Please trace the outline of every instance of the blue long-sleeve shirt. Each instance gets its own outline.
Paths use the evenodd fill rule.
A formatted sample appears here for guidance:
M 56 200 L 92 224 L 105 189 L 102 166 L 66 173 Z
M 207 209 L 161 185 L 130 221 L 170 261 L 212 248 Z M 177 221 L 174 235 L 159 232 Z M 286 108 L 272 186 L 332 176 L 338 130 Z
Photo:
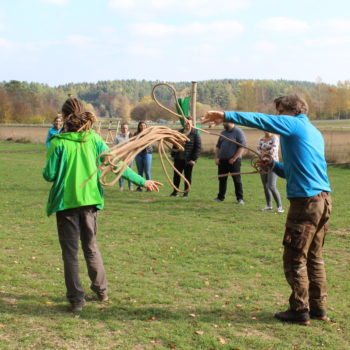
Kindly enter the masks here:
M 46 142 L 46 146 L 49 150 L 50 146 L 50 141 L 55 135 L 60 133 L 63 127 L 60 129 L 56 129 L 54 125 L 54 123 L 51 128 L 48 131 Z
M 306 197 L 313 196 L 323 191 L 330 192 L 330 187 L 327 175 L 327 166 L 324 154 L 324 141 L 321 134 L 311 123 L 305 114 L 301 114 L 296 116 L 280 115 L 269 115 L 260 113 L 240 112 L 225 112 L 224 122 L 233 122 L 242 125 L 259 129 L 280 135 L 281 150 L 282 152 L 284 163 L 276 162 L 275 161 L 273 171 L 278 175 L 287 179 L 287 198 Z

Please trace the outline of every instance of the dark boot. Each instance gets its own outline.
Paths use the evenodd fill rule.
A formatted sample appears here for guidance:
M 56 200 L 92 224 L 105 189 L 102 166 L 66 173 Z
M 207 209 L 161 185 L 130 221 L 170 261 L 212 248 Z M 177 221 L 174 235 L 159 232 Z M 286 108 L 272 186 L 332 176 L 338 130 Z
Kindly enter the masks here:
M 300 312 L 294 311 L 289 309 L 289 310 L 283 312 L 279 312 L 274 315 L 275 318 L 283 322 L 289 322 L 298 324 L 303 325 L 309 325 L 310 323 L 310 317 L 309 312 L 305 311 L 304 312 Z
M 313 319 L 323 320 L 327 320 L 329 319 L 326 313 L 326 310 L 320 309 L 311 309 L 310 312 L 310 317 Z

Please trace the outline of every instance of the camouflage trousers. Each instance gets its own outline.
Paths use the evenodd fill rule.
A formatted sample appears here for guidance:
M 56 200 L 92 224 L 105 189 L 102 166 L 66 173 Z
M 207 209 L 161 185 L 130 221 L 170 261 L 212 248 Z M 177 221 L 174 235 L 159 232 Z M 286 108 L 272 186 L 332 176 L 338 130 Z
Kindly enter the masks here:
M 288 213 L 285 232 L 283 241 L 284 249 L 283 259 L 285 276 L 292 290 L 289 300 L 290 304 L 290 309 L 297 311 L 302 311 L 322 309 L 326 310 L 326 276 L 323 257 L 322 256 L 322 249 L 327 229 L 327 222 L 331 213 L 332 203 L 331 196 L 326 192 L 322 192 L 317 195 L 311 197 L 295 198 L 290 198 L 290 208 Z

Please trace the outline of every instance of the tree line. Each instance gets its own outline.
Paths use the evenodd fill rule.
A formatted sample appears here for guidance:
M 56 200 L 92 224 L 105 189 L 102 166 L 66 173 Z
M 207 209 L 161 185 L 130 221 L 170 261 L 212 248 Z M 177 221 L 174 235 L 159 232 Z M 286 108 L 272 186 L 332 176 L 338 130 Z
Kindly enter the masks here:
M 160 81 L 117 80 L 113 81 L 102 81 L 95 83 L 73 83 L 52 87 L 46 84 L 23 82 L 13 80 L 0 83 L 0 123 L 37 123 L 50 122 L 59 111 L 63 103 L 69 94 L 82 100 L 87 104 L 87 108 L 102 118 L 118 117 L 126 121 L 135 120 L 176 120 L 175 116 L 159 108 L 152 100 L 151 95 L 152 87 Z M 252 111 L 256 111 L 264 113 L 274 113 L 273 99 L 279 96 L 291 93 L 298 93 L 306 99 L 310 107 L 309 118 L 314 119 L 350 119 L 350 81 L 339 82 L 335 85 L 324 84 L 320 79 L 316 82 L 277 80 L 234 80 L 226 79 L 198 82 L 197 97 L 197 114 L 200 115 L 209 109 Z M 157 98 L 165 105 L 173 109 L 175 103 L 171 91 L 162 87 L 157 90 Z M 178 92 L 179 96 L 183 97 L 191 93 L 191 82 L 172 83 Z

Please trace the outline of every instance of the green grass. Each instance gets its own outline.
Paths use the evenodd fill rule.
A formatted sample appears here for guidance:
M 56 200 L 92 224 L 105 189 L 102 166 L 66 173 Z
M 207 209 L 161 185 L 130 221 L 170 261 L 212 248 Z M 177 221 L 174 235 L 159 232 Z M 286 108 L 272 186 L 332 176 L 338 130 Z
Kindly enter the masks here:
M 243 177 L 246 204 L 241 206 L 234 205 L 233 184 L 229 181 L 227 201 L 220 203 L 211 202 L 217 193 L 217 181 L 208 179 L 217 172 L 212 159 L 201 158 L 194 171 L 193 188 L 189 199 L 169 198 L 170 186 L 166 183 L 160 193 L 120 193 L 117 188 L 106 188 L 106 207 L 99 214 L 98 242 L 102 253 L 109 282 L 110 302 L 104 305 L 90 299 L 83 311 L 77 317 L 67 311 L 60 250 L 57 238 L 55 217 L 46 218 L 44 210 L 50 185 L 42 179 L 41 173 L 45 160 L 45 149 L 42 145 L 1 142 L 0 147 L 0 189 L 2 204 L 0 215 L 0 349 L 207 349 L 292 349 L 350 349 L 349 315 L 350 301 L 349 264 L 350 260 L 349 227 L 349 169 L 329 168 L 329 174 L 333 190 L 334 209 L 325 246 L 325 257 L 328 276 L 329 310 L 331 321 L 323 323 L 315 320 L 307 327 L 279 323 L 273 317 L 273 313 L 287 308 L 289 289 L 283 275 L 281 258 L 282 250 L 281 242 L 286 214 L 264 213 L 259 210 L 264 204 L 262 187 L 258 176 L 252 175 Z M 88 296 L 92 298 L 85 266 L 81 255 L 81 277 Z M 152 169 L 154 179 L 166 181 L 156 157 Z M 287 208 L 283 180 L 279 179 L 278 185 Z M 247 161 L 243 168 L 249 170 Z

